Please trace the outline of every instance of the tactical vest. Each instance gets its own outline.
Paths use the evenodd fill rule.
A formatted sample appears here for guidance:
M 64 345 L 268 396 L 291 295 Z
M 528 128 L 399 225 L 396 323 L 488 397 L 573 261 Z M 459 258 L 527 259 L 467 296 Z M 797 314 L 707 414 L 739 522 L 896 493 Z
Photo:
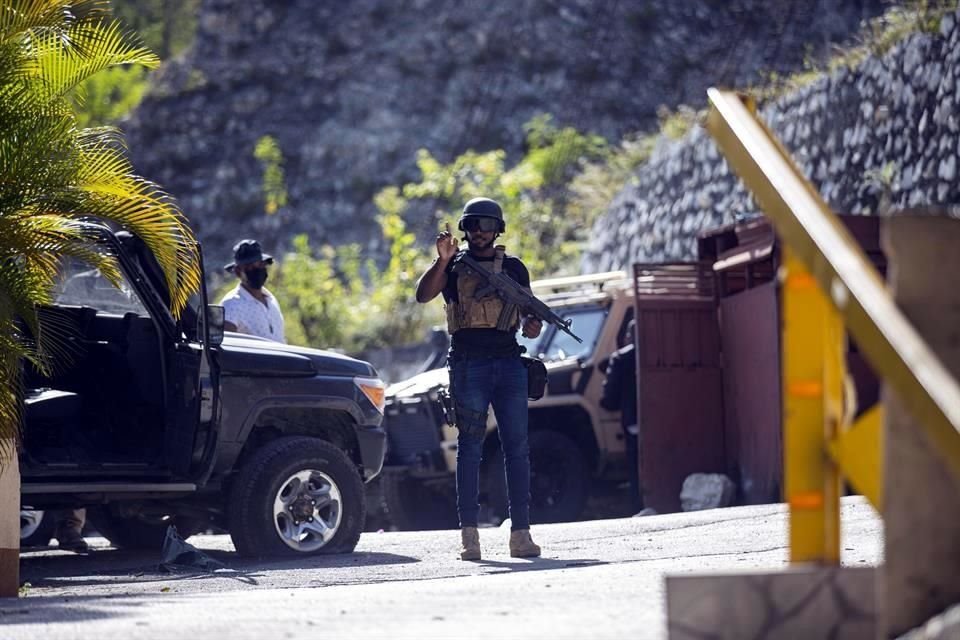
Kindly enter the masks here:
M 482 289 L 485 283 L 484 279 L 468 267 L 464 267 L 456 269 L 458 302 L 450 302 L 445 305 L 448 331 L 451 335 L 459 329 L 470 328 L 491 328 L 507 331 L 515 332 L 519 325 L 519 311 L 515 305 L 508 305 L 492 290 L 481 298 L 476 295 L 477 289 Z M 504 245 L 496 245 L 494 260 L 490 263 L 480 263 L 495 273 L 501 273 L 505 252 Z

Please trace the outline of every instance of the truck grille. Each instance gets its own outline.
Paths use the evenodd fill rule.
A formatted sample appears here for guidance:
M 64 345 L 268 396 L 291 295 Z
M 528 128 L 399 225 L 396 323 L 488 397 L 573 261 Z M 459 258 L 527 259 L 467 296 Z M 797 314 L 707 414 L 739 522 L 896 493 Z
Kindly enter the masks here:
M 439 424 L 434 404 L 423 397 L 408 399 L 402 402 L 388 399 L 385 411 L 384 423 L 388 436 L 388 464 L 413 464 L 419 455 L 428 452 L 432 453 L 440 449 Z

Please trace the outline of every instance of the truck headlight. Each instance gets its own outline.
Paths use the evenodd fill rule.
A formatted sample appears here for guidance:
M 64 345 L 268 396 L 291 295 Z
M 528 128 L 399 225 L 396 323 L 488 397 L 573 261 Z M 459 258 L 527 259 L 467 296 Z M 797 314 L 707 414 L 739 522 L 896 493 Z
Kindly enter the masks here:
M 372 403 L 379 413 L 383 414 L 385 406 L 385 384 L 378 378 L 356 377 L 352 380 L 360 390 Z

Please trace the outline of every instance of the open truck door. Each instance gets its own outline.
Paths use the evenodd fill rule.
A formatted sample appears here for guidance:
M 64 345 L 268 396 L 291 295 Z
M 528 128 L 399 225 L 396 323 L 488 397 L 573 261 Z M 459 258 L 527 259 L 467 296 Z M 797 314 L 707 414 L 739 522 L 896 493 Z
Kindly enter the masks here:
M 186 480 L 205 480 L 211 471 L 212 453 L 215 447 L 219 399 L 219 372 L 215 349 L 223 338 L 223 316 L 221 307 L 211 307 L 208 303 L 205 281 L 201 281 L 200 295 L 195 295 L 177 320 L 169 312 L 170 300 L 164 275 L 154 257 L 142 242 L 131 234 L 119 233 L 117 238 L 122 248 L 118 253 L 125 271 L 131 274 L 134 282 L 140 284 L 140 294 L 149 304 L 156 328 L 161 337 L 160 344 L 146 340 L 142 341 L 145 356 L 160 348 L 162 367 L 160 380 L 155 381 L 158 391 L 162 391 L 163 421 L 163 458 L 166 467 L 174 477 Z M 198 249 L 201 259 L 201 272 L 203 272 L 202 251 Z

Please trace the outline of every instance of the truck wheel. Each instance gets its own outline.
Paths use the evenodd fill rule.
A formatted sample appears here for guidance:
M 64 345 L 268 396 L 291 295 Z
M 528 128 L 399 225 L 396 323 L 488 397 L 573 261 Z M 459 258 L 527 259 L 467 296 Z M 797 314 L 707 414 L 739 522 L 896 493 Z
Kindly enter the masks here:
M 229 531 L 238 553 L 244 556 L 275 555 L 301 556 L 323 553 L 344 553 L 353 551 L 363 530 L 365 515 L 364 486 L 357 469 L 343 451 L 328 442 L 308 437 L 289 437 L 272 441 L 261 449 L 244 465 L 233 484 L 229 499 Z
M 20 511 L 20 548 L 47 546 L 53 537 L 55 526 L 55 520 L 53 512 L 49 511 L 24 509 Z
M 557 431 L 547 429 L 532 432 L 529 436 L 531 467 L 531 489 L 530 518 L 532 523 L 566 522 L 575 520 L 583 512 L 589 493 L 590 475 L 585 459 L 576 443 L 569 437 Z M 504 476 L 503 454 L 499 449 L 491 461 L 489 483 L 489 498 L 492 508 L 506 517 L 507 511 L 507 493 Z
M 451 529 L 458 528 L 458 522 L 455 503 L 447 496 L 432 489 L 419 480 L 399 473 L 386 473 L 381 475 L 388 520 L 403 531 Z
M 185 540 L 199 531 L 202 527 L 198 520 L 183 516 L 173 516 L 153 517 L 142 515 L 122 515 L 108 505 L 101 507 L 87 507 L 87 517 L 92 523 L 95 529 L 115 547 L 120 549 L 143 550 L 160 550 L 163 545 L 168 527 L 174 524 L 178 534 Z

